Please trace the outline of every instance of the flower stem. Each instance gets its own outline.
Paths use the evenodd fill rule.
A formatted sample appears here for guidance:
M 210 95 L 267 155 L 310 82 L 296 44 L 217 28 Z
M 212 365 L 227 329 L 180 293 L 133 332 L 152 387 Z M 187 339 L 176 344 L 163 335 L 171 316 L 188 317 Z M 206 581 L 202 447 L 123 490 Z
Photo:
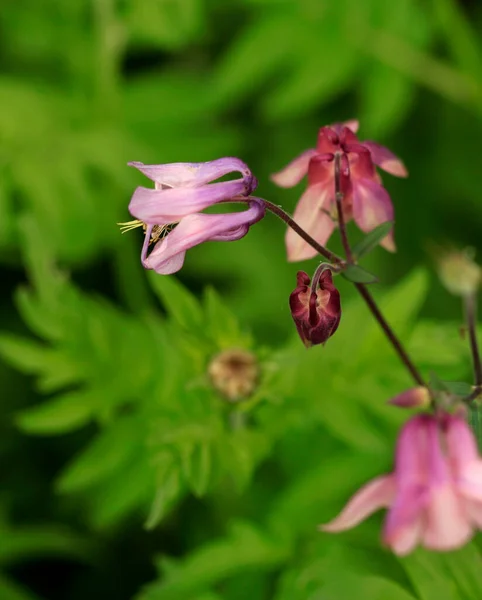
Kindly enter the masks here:
M 354 283 L 355 286 L 367 305 L 374 317 L 377 321 L 394 348 L 402 362 L 406 367 L 417 384 L 422 386 L 426 386 L 425 382 L 398 338 L 388 323 L 379 309 L 375 301 L 365 285 L 358 283 Z
M 413 363 L 398 337 L 388 323 L 378 307 L 373 297 L 365 285 L 361 283 L 353 283 L 360 294 L 401 360 L 417 384 L 427 387 L 420 373 Z M 341 188 L 341 154 L 336 152 L 334 162 L 335 195 L 339 229 L 342 242 L 345 251 L 348 264 L 354 264 L 353 256 L 347 234 L 345 221 L 343 213 L 342 204 L 344 194 Z
M 332 262 L 343 265 L 345 261 L 340 257 L 330 251 L 319 243 L 313 238 L 291 218 L 291 216 L 280 207 L 264 199 L 263 202 L 268 210 L 280 218 L 320 254 Z
M 347 236 L 346 225 L 342 208 L 342 203 L 344 196 L 344 194 L 341 188 L 341 153 L 337 152 L 336 151 L 334 159 L 334 169 L 335 191 L 335 196 L 339 229 L 348 264 L 353 264 L 353 257 L 350 245 Z
M 476 322 L 477 324 L 476 310 L 477 298 L 475 293 L 471 294 L 468 294 L 464 299 L 465 306 L 466 320 L 468 330 L 473 363 L 474 377 L 474 384 L 478 387 L 482 386 L 482 366 L 476 331 Z

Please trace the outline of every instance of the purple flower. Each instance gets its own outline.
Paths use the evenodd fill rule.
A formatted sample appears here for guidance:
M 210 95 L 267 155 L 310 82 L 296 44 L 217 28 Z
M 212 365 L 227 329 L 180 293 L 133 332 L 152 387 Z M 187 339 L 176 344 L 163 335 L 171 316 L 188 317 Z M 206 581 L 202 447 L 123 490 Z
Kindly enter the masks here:
M 394 214 L 389 194 L 381 184 L 375 165 L 394 175 L 401 177 L 407 176 L 407 172 L 402 162 L 385 147 L 370 141 L 360 142 L 355 134 L 358 128 L 358 121 L 350 121 L 344 124 L 338 124 L 320 129 L 316 148 L 305 151 L 280 172 L 272 176 L 272 180 L 281 187 L 294 187 L 307 173 L 308 177 L 308 187 L 300 199 L 294 213 L 294 219 L 313 237 L 321 244 L 325 245 L 336 225 L 336 211 L 334 169 L 334 153 L 341 154 L 341 190 L 344 195 L 342 206 L 345 222 L 353 218 L 362 231 L 368 232 L 381 223 L 393 220 Z M 291 228 L 286 232 L 287 259 L 293 262 L 314 257 L 317 252 L 303 240 Z M 380 244 L 389 250 L 394 251 L 393 233 L 389 233 Z
M 389 508 L 383 529 L 383 542 L 399 555 L 409 554 L 419 543 L 429 549 L 443 551 L 457 548 L 468 542 L 475 530 L 482 529 L 482 461 L 479 456 L 476 441 L 470 428 L 462 416 L 444 413 L 436 415 L 418 415 L 409 420 L 402 429 L 397 446 L 394 472 L 374 479 L 359 490 L 335 519 L 321 528 L 325 531 L 338 532 L 355 526 L 381 507 Z
M 257 185 L 257 181 L 245 163 L 236 158 L 229 157 L 202 163 L 176 163 L 161 165 L 145 165 L 139 162 L 129 162 L 129 166 L 135 167 L 155 183 L 155 188 L 137 187 L 129 204 L 129 211 L 137 220 L 123 225 L 125 231 L 141 225 L 145 230 L 145 240 L 142 248 L 141 259 L 143 266 L 162 274 L 174 273 L 182 268 L 186 250 L 206 241 L 233 241 L 241 238 L 248 232 L 249 227 L 264 216 L 264 205 L 260 199 L 249 197 Z M 249 206 L 245 211 L 222 214 L 205 214 L 200 212 L 216 203 L 227 202 L 242 198 Z M 241 178 L 219 182 L 214 181 L 231 172 L 241 172 Z
M 289 299 L 292 316 L 301 339 L 306 347 L 326 342 L 335 332 L 338 327 L 341 316 L 340 295 L 333 283 L 331 270 L 327 269 L 320 274 L 314 290 L 310 284 L 310 277 L 303 271 L 297 272 L 297 287 L 291 294 Z

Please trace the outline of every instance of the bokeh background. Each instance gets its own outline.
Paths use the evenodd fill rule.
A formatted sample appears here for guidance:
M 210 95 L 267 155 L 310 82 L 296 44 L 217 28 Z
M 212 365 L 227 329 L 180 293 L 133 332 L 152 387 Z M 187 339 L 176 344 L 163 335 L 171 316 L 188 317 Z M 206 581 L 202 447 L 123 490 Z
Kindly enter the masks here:
M 449 297 L 433 275 L 434 248 L 449 244 L 481 250 L 482 5 L 475 0 L 81 0 L 4 0 L 0 10 L 0 148 L 1 388 L 0 599 L 227 600 L 342 600 L 353 597 L 434 600 L 480 599 L 482 572 L 478 540 L 460 552 L 437 556 L 421 551 L 399 561 L 378 546 L 380 516 L 339 537 L 317 533 L 316 525 L 332 517 L 360 483 L 390 467 L 396 430 L 405 418 L 384 403 L 411 383 L 347 282 L 340 282 L 344 312 L 341 328 L 327 346 L 306 352 L 296 337 L 287 304 L 299 266 L 312 272 L 317 261 L 296 265 L 285 262 L 283 225 L 270 215 L 237 244 L 210 243 L 189 252 L 180 277 L 148 276 L 139 265 L 141 231 L 120 235 L 116 222 L 128 220 L 127 204 L 142 175 L 125 165 L 130 160 L 152 163 L 207 160 L 235 154 L 248 163 L 260 181 L 258 194 L 292 211 L 303 189 L 277 190 L 268 177 L 315 142 L 319 126 L 353 118 L 361 120 L 360 139 L 377 139 L 403 158 L 411 174 L 408 180 L 383 177 L 396 207 L 396 256 L 377 248 L 363 263 L 384 282 L 374 292 L 426 375 L 434 369 L 446 379 L 470 379 L 470 358 L 458 331 L 462 318 L 458 299 Z M 262 373 L 256 392 L 248 401 L 232 406 L 214 389 L 205 372 L 214 356 L 230 347 L 253 351 Z

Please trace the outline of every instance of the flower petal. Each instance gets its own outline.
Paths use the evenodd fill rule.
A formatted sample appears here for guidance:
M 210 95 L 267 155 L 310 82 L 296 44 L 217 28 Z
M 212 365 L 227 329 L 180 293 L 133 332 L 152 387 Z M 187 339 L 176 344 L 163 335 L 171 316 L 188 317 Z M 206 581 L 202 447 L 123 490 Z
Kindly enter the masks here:
M 384 538 L 384 542 L 397 556 L 404 556 L 410 553 L 417 545 L 421 539 L 423 528 L 423 520 L 422 516 L 416 516 L 410 523 L 397 529 L 390 538 Z
M 272 175 L 271 180 L 277 185 L 284 188 L 292 187 L 299 183 L 303 177 L 307 174 L 309 162 L 318 152 L 314 149 L 309 149 L 290 162 L 284 169 Z
M 476 439 L 471 429 L 463 417 L 452 415 L 446 415 L 446 427 L 445 434 L 448 456 L 455 479 L 458 492 L 468 499 L 482 500 L 482 461 L 479 456 Z
M 470 462 L 457 472 L 456 479 L 456 484 L 458 492 L 466 498 L 482 501 L 482 460 L 480 460 Z
M 300 199 L 295 210 L 293 217 L 296 222 L 320 244 L 325 245 L 331 234 L 335 226 L 334 222 L 323 210 L 330 201 L 331 192 L 328 186 L 322 184 L 318 184 L 308 187 Z M 287 250 L 287 254 L 289 262 L 294 262 L 308 259 L 317 255 L 317 252 L 292 229 L 288 228 L 285 239 Z
M 426 513 L 426 521 L 423 534 L 423 543 L 425 547 L 435 550 L 448 550 L 458 548 L 467 542 L 472 537 L 472 527 L 469 519 L 469 515 L 464 512 L 461 501 L 451 483 L 449 481 L 446 486 L 434 488 Z
M 355 221 L 362 231 L 366 232 L 370 231 L 383 222 L 394 220 L 394 212 L 392 203 L 389 195 L 383 186 L 371 179 L 357 179 L 353 178 L 353 216 Z M 381 245 L 390 251 L 395 251 L 395 245 L 393 239 L 393 230 L 382 240 Z
M 185 252 L 189 249 L 201 243 L 208 241 L 231 241 L 239 239 L 247 233 L 250 225 L 262 218 L 264 211 L 264 206 L 259 202 L 250 202 L 250 209 L 240 212 L 225 214 L 192 214 L 185 217 L 174 230 L 156 244 L 152 252 L 145 260 L 145 266 L 161 274 L 170 274 L 179 270 L 183 264 Z
M 354 527 L 378 509 L 389 506 L 393 499 L 395 491 L 395 480 L 393 475 L 384 475 L 376 478 L 366 484 L 352 497 L 339 515 L 332 521 L 324 525 L 320 526 L 320 529 L 327 532 L 339 532 Z
M 478 501 L 468 500 L 464 500 L 463 504 L 465 512 L 466 512 L 473 526 L 477 527 L 478 529 L 482 529 L 482 502 Z
M 401 160 L 387 148 L 373 141 L 365 141 L 361 144 L 369 149 L 374 163 L 387 172 L 398 177 L 408 177 L 408 172 L 405 166 Z
M 433 417 L 426 415 L 418 415 L 413 417 L 403 426 L 398 439 L 395 458 L 395 474 L 397 481 L 397 486 L 401 491 L 410 490 L 414 487 L 422 487 L 426 485 L 428 469 L 428 461 L 427 457 L 429 438 L 429 428 Z
M 359 121 L 355 119 L 351 119 L 346 121 L 342 123 L 342 125 L 348 128 L 354 133 L 356 134 L 359 128 Z
M 171 187 L 184 187 L 182 186 L 194 187 L 202 185 L 215 180 L 231 172 L 237 172 L 241 173 L 248 186 L 256 181 L 247 165 L 239 159 L 234 157 L 226 157 L 211 161 L 198 163 L 176 163 L 156 165 L 146 165 L 141 162 L 129 162 L 128 165 L 136 168 L 149 178 L 159 184 Z M 256 184 L 250 190 L 254 189 Z
M 139 187 L 135 190 L 128 208 L 131 214 L 138 219 L 146 223 L 162 225 L 178 222 L 184 217 L 190 214 L 196 213 L 212 205 L 224 200 L 228 200 L 235 196 L 249 193 L 243 180 L 220 182 L 193 188 L 172 188 L 160 190 Z

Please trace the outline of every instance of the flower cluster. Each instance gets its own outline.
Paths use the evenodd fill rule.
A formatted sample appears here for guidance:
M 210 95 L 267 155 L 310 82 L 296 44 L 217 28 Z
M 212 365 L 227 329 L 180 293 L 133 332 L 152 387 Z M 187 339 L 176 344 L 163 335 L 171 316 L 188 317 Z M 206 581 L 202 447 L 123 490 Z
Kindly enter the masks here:
M 299 335 L 306 347 L 324 343 L 337 331 L 341 315 L 340 295 L 333 282 L 333 275 L 343 271 L 346 278 L 369 274 L 356 263 L 347 238 L 345 223 L 352 218 L 362 231 L 369 232 L 382 223 L 389 223 L 363 241 L 366 247 L 379 244 L 394 252 L 393 226 L 394 212 L 391 200 L 375 167 L 400 177 L 408 175 L 404 165 L 391 151 L 372 141 L 358 141 L 358 121 L 320 128 L 316 148 L 305 151 L 271 179 L 281 187 L 292 187 L 308 175 L 308 184 L 294 212 L 294 220 L 277 205 L 253 196 L 257 181 L 245 163 L 232 157 L 200 163 L 179 163 L 149 166 L 139 162 L 128 163 L 154 182 L 154 188 L 137 187 L 128 207 L 135 220 L 122 224 L 124 230 L 142 226 L 146 233 L 141 254 L 142 265 L 161 274 L 173 273 L 182 268 L 187 250 L 206 241 L 235 241 L 245 236 L 250 227 L 264 216 L 266 208 L 277 214 L 289 225 L 286 236 L 288 261 L 300 261 L 321 254 L 332 262 L 320 264 L 311 279 L 303 270 L 297 273 L 297 286 L 289 298 L 291 313 Z M 334 520 L 321 528 L 328 532 L 339 532 L 353 527 L 380 508 L 388 508 L 382 536 L 384 543 L 399 555 L 407 554 L 418 545 L 435 550 L 447 550 L 459 547 L 470 539 L 474 531 L 482 528 L 482 463 L 474 436 L 459 408 L 482 393 L 482 366 L 475 333 L 475 295 L 481 280 L 481 270 L 465 256 L 453 254 L 444 258 L 440 265 L 442 280 L 449 289 L 465 298 L 469 325 L 469 334 L 474 362 L 475 385 L 464 397 L 442 393 L 449 401 L 440 402 L 428 387 L 386 321 L 360 279 L 351 278 L 418 386 L 393 397 L 391 405 L 428 411 L 412 417 L 402 429 L 398 440 L 394 472 L 378 477 L 361 488 Z M 212 386 L 230 402 L 237 402 L 251 395 L 260 375 L 255 356 L 237 349 L 217 355 L 209 365 L 209 376 Z M 335 255 L 324 247 L 337 225 L 341 231 L 346 260 Z M 213 214 L 203 212 L 213 206 L 233 202 L 246 204 L 246 210 Z M 240 173 L 240 178 L 218 181 L 229 173 Z

